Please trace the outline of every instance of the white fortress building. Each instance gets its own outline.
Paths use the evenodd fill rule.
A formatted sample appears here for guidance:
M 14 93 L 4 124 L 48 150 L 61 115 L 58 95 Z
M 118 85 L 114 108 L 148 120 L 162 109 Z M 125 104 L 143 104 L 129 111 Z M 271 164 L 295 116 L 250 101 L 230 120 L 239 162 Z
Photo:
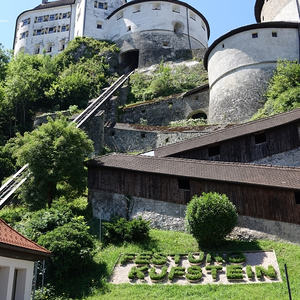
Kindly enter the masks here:
M 126 3 L 126 0 L 67 0 L 49 1 L 43 0 L 39 6 L 21 13 L 17 18 L 14 41 L 14 53 L 16 54 L 21 51 L 31 54 L 36 54 L 45 52 L 51 55 L 59 53 L 66 47 L 67 43 L 76 37 L 92 37 L 99 40 L 107 40 L 115 42 L 121 48 L 121 62 L 130 63 L 133 67 L 150 65 L 163 59 L 169 60 L 191 56 L 194 51 L 200 51 L 203 55 L 207 48 L 207 44 L 210 32 L 209 25 L 205 17 L 198 11 L 187 3 L 175 0 L 137 0 Z

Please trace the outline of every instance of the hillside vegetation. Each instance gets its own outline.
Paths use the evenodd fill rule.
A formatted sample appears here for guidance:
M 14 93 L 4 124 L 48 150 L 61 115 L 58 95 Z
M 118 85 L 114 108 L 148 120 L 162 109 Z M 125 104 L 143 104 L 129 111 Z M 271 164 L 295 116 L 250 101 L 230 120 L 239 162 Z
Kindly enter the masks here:
M 8 63 L 9 58 L 4 51 L 0 51 L 0 144 L 3 144 L 17 132 L 23 133 L 32 129 L 33 119 L 36 113 L 43 112 L 68 109 L 70 105 L 76 105 L 80 108 L 86 107 L 88 100 L 99 95 L 101 90 L 111 82 L 115 71 L 114 67 L 117 67 L 117 54 L 119 50 L 115 45 L 108 42 L 101 41 L 97 41 L 91 38 L 77 38 L 70 42 L 66 50 L 59 54 L 53 57 L 49 55 L 30 55 L 21 53 L 14 57 L 12 57 Z
M 270 82 L 267 90 L 266 95 L 267 100 L 264 105 L 252 118 L 253 120 L 289 111 L 294 109 L 300 107 L 300 64 L 296 62 L 285 61 L 281 61 L 277 63 L 277 68 L 273 77 Z
M 137 72 L 131 76 L 130 80 L 131 92 L 131 97 L 129 97 L 128 102 L 132 103 L 140 101 L 152 100 L 152 99 L 176 94 L 190 90 L 208 82 L 207 73 L 204 68 L 202 62 L 197 63 L 190 66 L 182 65 L 174 66 L 163 62 L 151 73 L 141 73 Z

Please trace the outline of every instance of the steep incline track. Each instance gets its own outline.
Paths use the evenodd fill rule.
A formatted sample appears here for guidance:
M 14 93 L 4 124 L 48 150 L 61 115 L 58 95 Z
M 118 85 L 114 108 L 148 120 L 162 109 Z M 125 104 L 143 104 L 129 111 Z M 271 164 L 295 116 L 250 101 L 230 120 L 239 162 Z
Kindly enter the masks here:
M 101 107 L 129 78 L 133 73 L 133 71 L 120 77 L 107 89 L 94 101 L 81 113 L 72 121 L 77 124 L 76 128 L 81 128 Z M 28 168 L 28 164 L 26 164 L 5 183 L 0 189 L 0 210 L 4 206 L 22 184 L 26 181 L 29 176 Z

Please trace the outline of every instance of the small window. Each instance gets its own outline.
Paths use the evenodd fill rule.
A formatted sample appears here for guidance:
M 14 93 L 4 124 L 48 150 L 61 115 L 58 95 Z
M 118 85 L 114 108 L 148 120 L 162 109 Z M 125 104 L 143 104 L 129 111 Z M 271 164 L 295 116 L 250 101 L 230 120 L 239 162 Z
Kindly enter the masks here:
M 176 5 L 175 4 L 172 8 L 172 11 L 176 13 L 180 13 L 180 7 Z
M 277 37 L 277 32 L 272 32 L 272 37 Z
M 46 52 L 48 53 L 52 52 L 52 45 L 53 44 L 49 45 L 48 44 Z
M 264 133 L 259 133 L 261 134 L 256 134 L 255 137 L 255 144 L 261 144 L 266 142 L 266 134 Z
M 127 26 L 127 31 L 131 31 L 131 26 Z
M 225 46 L 226 45 L 222 44 L 222 48 L 225 48 Z
M 184 190 L 190 190 L 190 183 L 189 179 L 185 178 L 178 178 L 178 188 Z
M 206 31 L 206 27 L 205 23 L 201 20 L 201 26 L 204 31 Z
M 295 194 L 295 201 L 297 205 L 300 205 L 300 191 L 297 191 L 293 194 Z
M 190 12 L 190 18 L 195 21 L 196 21 L 196 15 L 192 12 Z
M 123 19 L 123 12 L 119 12 L 117 15 L 117 20 L 121 19 L 122 17 Z
M 97 22 L 97 29 L 102 29 L 102 22 Z
M 113 136 L 115 136 L 115 131 L 111 131 L 110 135 Z
M 161 10 L 161 4 L 159 3 L 154 3 L 152 7 L 152 10 Z
M 98 2 L 98 7 L 99 9 L 103 9 L 107 10 L 107 6 L 108 8 L 107 2 Z
M 42 34 L 42 30 L 41 29 L 37 29 L 39 30 L 36 30 L 36 35 L 41 35 Z
M 141 138 L 145 138 L 146 136 L 146 134 L 145 133 L 141 133 Z
M 54 27 L 50 27 L 48 31 L 49 34 L 56 32 L 56 28 Z
M 215 156 L 220 155 L 220 146 L 218 145 L 214 146 L 208 148 L 208 153 L 209 157 L 211 157 Z
M 163 43 L 163 47 L 168 47 L 169 46 L 169 42 L 168 41 L 164 41 Z
M 49 20 L 52 21 L 56 20 L 55 19 L 55 15 L 53 14 L 49 16 Z
M 252 33 L 252 38 L 258 38 L 258 33 Z
M 97 8 L 97 3 L 98 5 L 97 1 L 94 1 L 94 8 Z
M 49 15 L 45 15 L 43 18 L 44 23 L 45 22 L 49 21 Z
M 35 47 L 34 54 L 39 54 L 40 52 L 40 46 L 38 45 Z
M 65 41 L 61 41 L 60 44 L 60 46 L 59 51 L 63 51 L 65 48 Z
M 141 11 L 141 6 L 139 5 L 135 5 L 134 8 L 133 13 L 137 13 Z
M 165 141 L 165 143 L 168 143 L 169 142 L 169 138 L 166 138 Z
M 44 17 L 40 16 L 36 18 L 36 22 L 39 23 L 43 22 L 43 18 Z

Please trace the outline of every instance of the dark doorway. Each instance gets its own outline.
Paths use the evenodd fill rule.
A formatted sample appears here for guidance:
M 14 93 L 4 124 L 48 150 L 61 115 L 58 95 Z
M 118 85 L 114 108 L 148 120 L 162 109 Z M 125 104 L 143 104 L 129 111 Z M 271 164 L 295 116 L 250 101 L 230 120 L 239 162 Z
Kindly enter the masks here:
M 194 114 L 190 117 L 193 119 L 202 119 L 206 120 L 207 119 L 207 115 L 203 112 L 199 112 Z
M 128 72 L 138 68 L 139 62 L 139 50 L 131 50 L 121 54 L 121 64 L 125 72 Z

